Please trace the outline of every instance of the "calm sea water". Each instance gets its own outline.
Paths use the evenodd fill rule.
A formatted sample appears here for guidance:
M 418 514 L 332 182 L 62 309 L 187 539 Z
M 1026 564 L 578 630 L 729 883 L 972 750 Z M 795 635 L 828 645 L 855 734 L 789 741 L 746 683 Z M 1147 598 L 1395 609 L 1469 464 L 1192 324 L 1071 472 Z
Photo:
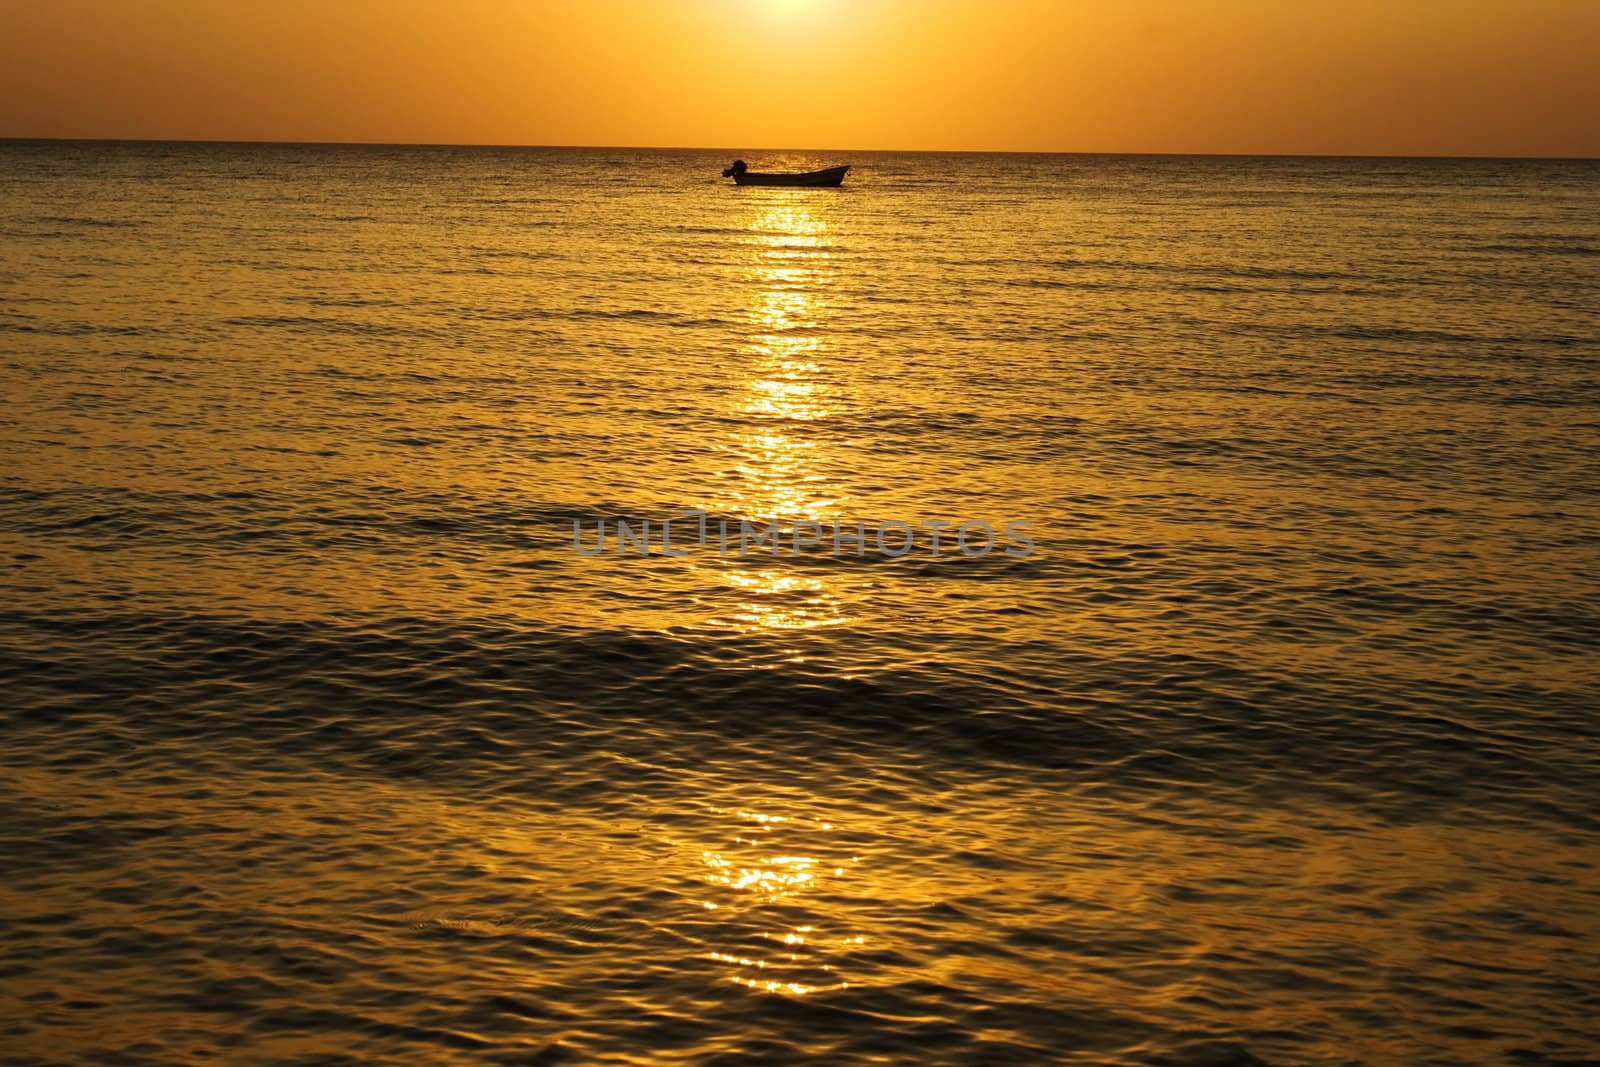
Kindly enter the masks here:
M 843 190 L 737 190 L 718 178 L 723 152 L 0 143 L 0 869 L 0 1052 L 8 1063 L 661 1063 L 1560 1064 L 1600 1056 L 1599 811 L 1600 163 L 744 153 L 754 169 L 855 164 Z M 717 524 L 775 517 L 863 525 L 870 550 L 745 555 L 693 543 L 589 557 L 600 522 L 656 523 L 692 508 Z M 927 527 L 896 557 L 870 539 L 924 521 L 1030 523 L 1031 554 L 933 552 Z

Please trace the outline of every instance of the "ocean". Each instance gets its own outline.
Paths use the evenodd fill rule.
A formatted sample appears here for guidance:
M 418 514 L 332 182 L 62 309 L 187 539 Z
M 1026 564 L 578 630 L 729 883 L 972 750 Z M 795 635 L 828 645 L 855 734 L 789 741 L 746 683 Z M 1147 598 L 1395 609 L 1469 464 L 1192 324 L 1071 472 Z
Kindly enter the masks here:
M 0 154 L 0 1056 L 6 1064 L 1046 1063 L 1213 1067 L 1265 1064 L 1572 1064 L 1600 1058 L 1600 162 L 836 153 L 6 141 Z M 737 188 L 717 176 L 737 153 L 758 170 L 854 165 L 839 190 Z

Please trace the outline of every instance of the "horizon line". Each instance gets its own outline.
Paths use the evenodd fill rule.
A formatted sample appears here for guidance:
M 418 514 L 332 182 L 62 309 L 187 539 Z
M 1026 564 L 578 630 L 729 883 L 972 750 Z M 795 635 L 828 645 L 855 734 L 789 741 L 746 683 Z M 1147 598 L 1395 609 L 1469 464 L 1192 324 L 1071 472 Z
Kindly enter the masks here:
M 775 152 L 969 155 L 1103 156 L 1322 159 L 1382 159 L 1417 160 L 1597 162 L 1600 156 L 1532 155 L 1479 155 L 1430 153 L 1368 153 L 1342 152 L 1324 153 L 1211 151 L 1207 152 L 933 148 L 929 149 L 747 146 L 743 148 L 724 146 L 605 145 L 466 142 L 307 140 L 243 138 L 200 138 L 34 136 L 0 135 L 0 142 L 56 142 L 67 143 L 253 145 L 388 148 L 465 148 L 687 152 Z

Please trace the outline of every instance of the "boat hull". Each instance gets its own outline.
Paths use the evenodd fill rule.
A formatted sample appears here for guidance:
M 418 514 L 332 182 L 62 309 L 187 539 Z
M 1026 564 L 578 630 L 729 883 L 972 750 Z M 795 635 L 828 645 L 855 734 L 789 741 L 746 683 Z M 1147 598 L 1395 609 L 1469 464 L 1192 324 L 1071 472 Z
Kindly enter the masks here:
M 839 187 L 850 167 L 847 165 L 799 174 L 789 174 L 746 172 L 733 175 L 736 184 L 742 186 L 822 187 Z

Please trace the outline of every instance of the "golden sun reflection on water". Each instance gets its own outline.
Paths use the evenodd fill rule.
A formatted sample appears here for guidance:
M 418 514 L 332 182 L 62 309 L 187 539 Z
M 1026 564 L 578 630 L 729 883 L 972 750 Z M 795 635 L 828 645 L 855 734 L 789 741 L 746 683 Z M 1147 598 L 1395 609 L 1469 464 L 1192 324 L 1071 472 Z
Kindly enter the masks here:
M 748 333 L 739 349 L 741 386 L 728 402 L 729 420 L 739 427 L 725 443 L 731 479 L 705 510 L 744 518 L 764 529 L 770 520 L 830 522 L 846 508 L 841 487 L 827 472 L 837 437 L 829 425 L 840 407 L 840 384 L 830 368 L 833 270 L 832 241 L 822 209 L 805 194 L 781 193 L 757 201 L 747 224 Z M 712 807 L 712 818 L 733 824 L 734 832 L 697 855 L 698 874 L 709 895 L 701 904 L 718 926 L 708 958 L 727 969 L 730 982 L 760 993 L 801 996 L 850 986 L 836 970 L 850 951 L 864 943 L 864 937 L 820 933 L 808 922 L 751 933 L 751 915 L 800 908 L 809 896 L 846 879 L 859 857 L 832 856 L 814 834 L 833 831 L 831 824 L 744 809 Z M 827 567 L 793 567 L 793 541 L 787 539 L 776 556 L 704 557 L 737 606 L 723 621 L 746 633 L 810 629 L 849 621 L 838 574 Z M 799 828 L 802 832 L 784 845 L 777 842 Z
M 836 625 L 846 620 L 838 602 L 827 589 L 821 576 L 784 574 L 768 571 L 752 570 L 730 571 L 724 576 L 731 585 L 744 591 L 750 599 L 733 617 L 743 628 L 762 630 L 794 630 Z
M 847 866 L 812 854 L 787 854 L 771 848 L 766 835 L 792 821 L 786 817 L 748 811 L 710 807 L 712 817 L 737 819 L 743 825 L 731 844 L 750 851 L 749 856 L 731 856 L 719 850 L 702 852 L 703 880 L 725 902 L 705 901 L 706 910 L 715 912 L 723 908 L 748 918 L 748 908 L 796 904 L 807 894 L 847 876 Z M 710 950 L 705 957 L 734 969 L 728 980 L 751 990 L 803 996 L 825 990 L 848 988 L 850 983 L 838 976 L 836 965 L 842 955 L 865 944 L 865 936 L 827 936 L 808 923 L 756 934 L 762 946 L 741 951 Z M 832 831 L 831 823 L 809 823 L 806 829 Z M 851 857 L 850 864 L 859 863 L 859 857 Z
M 755 203 L 745 226 L 749 260 L 746 278 L 750 287 L 749 332 L 740 347 L 742 386 L 730 403 L 729 416 L 741 427 L 726 443 L 733 479 L 707 509 L 742 517 L 764 529 L 774 519 L 831 522 L 846 506 L 841 488 L 826 472 L 831 440 L 828 423 L 836 412 L 840 386 L 829 368 L 833 242 L 823 208 L 812 196 L 783 191 Z M 848 621 L 834 578 L 823 571 L 795 575 L 778 560 L 718 560 L 712 563 L 723 585 L 737 593 L 741 605 L 728 620 L 744 631 L 805 629 Z M 778 557 L 793 555 L 793 539 L 787 535 Z
M 810 288 L 819 275 L 816 268 L 781 267 L 763 266 L 758 279 L 769 288 L 762 290 L 756 316 L 761 325 L 769 330 L 778 331 L 809 328 L 820 306 L 817 295 Z M 805 341 L 804 337 L 787 338 L 768 337 L 768 343 Z

